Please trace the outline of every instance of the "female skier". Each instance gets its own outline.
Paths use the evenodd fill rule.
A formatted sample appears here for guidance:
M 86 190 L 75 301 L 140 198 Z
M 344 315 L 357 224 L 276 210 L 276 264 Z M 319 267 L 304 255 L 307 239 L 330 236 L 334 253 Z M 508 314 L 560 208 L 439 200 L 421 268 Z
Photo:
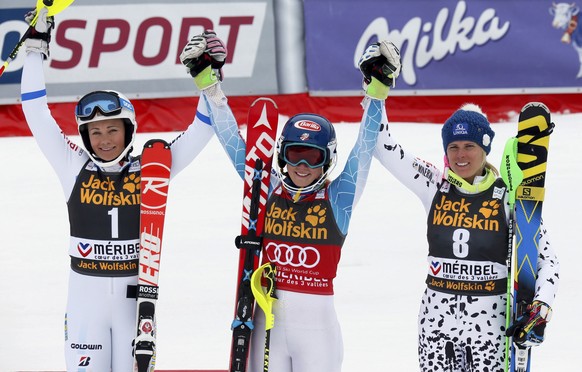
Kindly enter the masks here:
M 283 128 L 276 147 L 276 165 L 279 174 L 271 176 L 271 185 L 266 208 L 267 212 L 265 226 L 281 226 L 292 223 L 304 232 L 318 230 L 318 234 L 297 234 L 296 229 L 266 228 L 263 234 L 263 261 L 270 261 L 277 269 L 276 294 L 278 298 L 273 309 L 276 321 L 275 327 L 271 329 L 269 369 L 279 372 L 340 372 L 343 356 L 343 343 L 334 305 L 333 279 L 336 275 L 342 247 L 348 230 L 352 210 L 364 188 L 377 138 L 384 99 L 370 99 L 366 104 L 358 137 L 342 173 L 333 181 L 327 180 L 336 162 L 336 137 L 333 125 L 324 117 L 310 113 L 298 114 L 289 119 Z M 216 59 L 223 60 L 226 53 L 223 43 L 210 30 L 192 38 L 181 55 L 181 59 L 193 76 L 209 106 L 209 112 L 214 129 L 240 176 L 244 179 L 245 157 L 245 143 L 239 134 L 237 125 L 224 96 L 215 71 L 209 65 Z M 250 371 L 263 370 L 264 313 L 257 308 L 251 346 Z M 392 70 L 393 77 L 399 74 L 399 65 Z M 208 86 L 202 83 L 206 81 L 214 85 Z
M 75 111 L 78 128 L 85 150 L 81 149 L 64 135 L 48 109 L 42 60 L 47 58 L 50 36 L 53 20 L 44 7 L 40 12 L 33 37 L 26 40 L 26 55 L 21 84 L 22 106 L 28 124 L 41 150 L 54 169 L 61 183 L 67 203 L 70 226 L 70 244 L 68 250 L 71 259 L 65 333 L 65 354 L 67 370 L 72 371 L 89 368 L 95 371 L 127 372 L 133 370 L 132 341 L 136 335 L 136 309 L 135 288 L 137 281 L 140 234 L 140 208 L 139 201 L 140 157 L 130 156 L 137 129 L 136 116 L 131 102 L 121 93 L 114 91 L 98 91 L 89 93 L 79 100 Z M 206 145 L 214 133 L 208 121 L 204 122 L 198 114 L 193 123 L 171 144 L 172 158 L 171 176 L 174 176 L 188 165 Z M 34 13 L 27 16 L 28 21 Z
M 506 263 L 508 240 L 508 203 L 505 185 L 498 172 L 487 160 L 494 134 L 489 122 L 478 106 L 468 103 L 452 114 L 442 127 L 442 140 L 447 168 L 442 173 L 437 167 L 407 152 L 395 139 L 389 130 L 386 112 L 382 112 L 383 129 L 380 134 L 375 155 L 386 169 L 421 199 L 427 213 L 428 267 L 427 286 L 422 299 L 418 320 L 418 346 L 420 370 L 428 372 L 445 371 L 502 371 L 505 364 L 505 326 L 507 275 Z M 542 343 L 545 324 L 551 317 L 551 305 L 557 291 L 559 263 L 550 245 L 547 232 L 542 225 L 540 232 L 537 280 L 535 298 L 529 306 L 529 324 L 535 325 L 527 335 L 523 345 L 532 346 Z M 381 81 L 386 74 L 381 67 L 386 60 L 394 58 L 392 54 L 386 54 L 384 46 L 390 42 L 384 41 L 368 46 L 366 57 L 359 62 L 365 80 L 375 77 Z M 471 218 L 481 223 L 468 223 Z M 463 223 L 449 223 L 465 219 Z M 367 95 L 375 95 L 368 90 Z

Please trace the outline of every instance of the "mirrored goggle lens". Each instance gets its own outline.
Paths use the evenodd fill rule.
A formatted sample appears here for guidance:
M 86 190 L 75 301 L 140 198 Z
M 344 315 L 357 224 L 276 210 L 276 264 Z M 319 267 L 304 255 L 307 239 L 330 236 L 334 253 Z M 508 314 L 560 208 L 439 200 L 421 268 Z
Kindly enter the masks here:
M 105 116 L 109 116 L 117 114 L 121 112 L 121 102 L 119 97 L 113 94 L 105 92 L 96 92 L 83 97 L 78 103 L 76 109 L 76 115 L 81 120 L 91 120 L 98 111 Z
M 284 155 L 284 160 L 289 164 L 293 166 L 298 166 L 301 162 L 305 164 L 311 168 L 317 168 L 323 166 L 325 162 L 325 152 L 321 148 L 302 145 L 286 145 Z

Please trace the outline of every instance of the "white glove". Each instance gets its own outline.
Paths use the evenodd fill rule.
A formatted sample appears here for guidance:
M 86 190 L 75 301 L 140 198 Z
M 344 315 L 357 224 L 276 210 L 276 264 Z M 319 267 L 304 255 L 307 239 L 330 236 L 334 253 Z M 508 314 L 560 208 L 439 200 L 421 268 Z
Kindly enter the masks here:
M 217 37 L 215 32 L 211 30 L 208 30 L 203 33 L 206 39 L 206 43 L 207 47 L 205 51 L 211 56 L 212 60 L 212 67 L 215 69 L 220 69 L 224 65 L 227 55 L 227 50 L 222 40 Z
M 49 45 L 51 38 L 51 32 L 54 27 L 54 17 L 47 17 L 48 11 L 47 7 L 42 7 L 39 11 L 34 28 L 28 37 L 25 41 L 26 49 L 27 53 L 32 52 L 43 53 L 45 60 L 50 55 L 49 50 Z M 36 9 L 25 14 L 25 21 L 30 24 L 33 20 L 36 14 Z
M 222 40 L 217 37 L 215 32 L 211 30 L 207 30 L 203 33 L 192 37 L 181 53 L 180 58 L 181 62 L 186 66 L 188 72 L 194 77 L 202 71 L 208 66 L 211 65 L 213 69 L 221 69 L 225 62 L 227 54 L 226 48 Z
M 227 50 L 222 40 L 217 37 L 215 32 L 211 30 L 207 30 L 200 35 L 193 36 L 183 50 L 180 56 L 181 62 L 185 65 L 187 70 L 194 79 L 196 84 L 201 91 L 215 85 L 222 80 L 222 73 L 221 69 L 225 62 L 227 54 Z
M 206 49 L 206 38 L 202 34 L 200 35 L 193 36 L 185 47 L 180 55 L 180 59 L 182 63 L 186 66 L 188 73 L 192 74 L 192 70 L 196 64 L 197 60 L 201 57 Z
M 364 83 L 369 84 L 373 77 L 377 79 L 385 85 L 389 87 L 394 86 L 395 80 L 399 76 L 401 69 L 400 53 L 397 47 L 392 42 L 385 40 L 368 46 L 358 63 L 360 69 L 364 76 Z
M 392 77 L 394 80 L 399 76 L 401 69 L 401 63 L 400 52 L 398 48 L 390 41 L 385 40 L 380 43 L 380 52 L 387 60 L 389 64 L 390 68 L 393 68 L 392 73 Z

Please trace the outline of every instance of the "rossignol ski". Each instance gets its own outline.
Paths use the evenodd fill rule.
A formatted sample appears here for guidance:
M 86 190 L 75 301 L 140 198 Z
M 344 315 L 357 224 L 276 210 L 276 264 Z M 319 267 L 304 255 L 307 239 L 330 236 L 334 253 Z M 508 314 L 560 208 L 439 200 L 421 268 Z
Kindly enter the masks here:
M 278 120 L 278 110 L 276 105 L 270 98 L 259 98 L 253 102 L 248 112 L 243 203 L 241 235 L 236 238 L 236 246 L 240 249 L 234 319 L 231 328 L 233 333 L 229 368 L 230 372 L 246 372 L 253 324 L 252 320 L 254 305 L 254 299 L 251 288 L 251 278 L 254 271 L 258 268 L 260 255 L 262 247 L 262 235 L 266 205 L 270 183 L 271 168 L 274 151 Z
M 172 160 L 170 147 L 166 141 L 155 139 L 147 142 L 144 147 L 141 158 L 141 172 L 140 193 L 141 197 L 140 220 L 140 242 L 137 293 L 137 332 L 133 347 L 135 372 L 150 372 L 154 370 L 156 357 L 156 324 L 155 309 L 158 296 L 158 283 L 162 245 L 164 223 Z
M 512 296 L 508 296 L 508 301 L 512 301 L 512 307 L 510 324 L 514 323 L 519 317 L 528 312 L 527 307 L 533 300 L 535 293 L 535 285 L 537 274 L 537 261 L 541 216 L 545 190 L 546 169 L 549 146 L 549 137 L 555 125 L 551 122 L 550 111 L 543 103 L 531 102 L 524 106 L 519 116 L 517 139 L 517 163 L 523 174 L 523 179 L 516 191 L 515 200 L 515 248 L 513 253 L 511 279 L 513 283 Z M 522 329 L 516 328 L 512 335 L 510 365 L 510 372 L 530 372 L 530 348 L 521 347 L 519 342 L 524 333 Z

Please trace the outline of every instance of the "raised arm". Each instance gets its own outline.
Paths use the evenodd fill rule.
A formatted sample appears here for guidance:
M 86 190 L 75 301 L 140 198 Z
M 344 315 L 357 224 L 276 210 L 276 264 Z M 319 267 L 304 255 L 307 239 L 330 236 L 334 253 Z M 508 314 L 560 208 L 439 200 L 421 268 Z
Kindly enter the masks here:
M 382 124 L 376 145 L 374 155 L 387 170 L 391 173 L 404 185 L 417 195 L 428 212 L 434 194 L 442 179 L 442 172 L 436 167 L 430 163 L 418 158 L 404 149 L 395 139 L 391 133 L 385 107 L 382 107 L 381 118 Z M 390 41 L 383 41 L 368 47 L 360 63 L 360 68 L 364 74 L 367 85 L 367 96 L 381 96 L 388 95 L 390 85 L 394 85 L 394 80 L 388 80 L 390 66 L 385 63 L 395 59 L 400 60 L 399 52 Z
M 172 160 L 171 176 L 172 178 L 176 175 L 192 162 L 205 147 L 208 143 L 214 134 L 214 130 L 212 127 L 205 100 L 200 97 L 194 119 L 187 129 L 171 142 Z
M 240 177 L 244 179 L 245 165 L 245 142 L 241 135 L 235 118 L 221 89 L 220 82 L 222 78 L 221 68 L 224 64 L 227 52 L 223 42 L 219 39 L 213 31 L 207 30 L 203 34 L 192 37 L 181 53 L 180 59 L 194 79 L 196 85 L 201 92 L 201 97 L 199 105 L 199 112 L 202 112 L 211 124 L 219 140 L 226 152 Z
M 364 83 L 366 87 L 366 96 L 363 102 L 364 112 L 357 140 L 339 177 L 333 181 L 330 187 L 330 197 L 338 225 L 343 233 L 347 233 L 353 207 L 358 201 L 365 187 L 372 159 L 376 146 L 379 132 L 385 122 L 387 126 L 387 118 L 383 117 L 385 102 L 390 88 L 399 74 L 401 66 L 399 50 L 390 41 L 383 44 L 374 44 L 367 48 L 359 62 L 359 66 L 364 78 Z
M 68 198 L 72 189 L 78 171 L 89 158 L 82 148 L 71 141 L 62 131 L 52 116 L 48 106 L 48 102 L 43 67 L 43 60 L 47 58 L 49 45 L 47 37 L 41 35 L 49 35 L 52 28 L 52 19 L 46 16 L 47 8 L 41 8 L 35 29 L 38 39 L 26 39 L 26 53 L 21 82 L 21 92 L 22 108 L 28 125 L 40 149 L 55 171 L 62 185 L 65 197 Z

